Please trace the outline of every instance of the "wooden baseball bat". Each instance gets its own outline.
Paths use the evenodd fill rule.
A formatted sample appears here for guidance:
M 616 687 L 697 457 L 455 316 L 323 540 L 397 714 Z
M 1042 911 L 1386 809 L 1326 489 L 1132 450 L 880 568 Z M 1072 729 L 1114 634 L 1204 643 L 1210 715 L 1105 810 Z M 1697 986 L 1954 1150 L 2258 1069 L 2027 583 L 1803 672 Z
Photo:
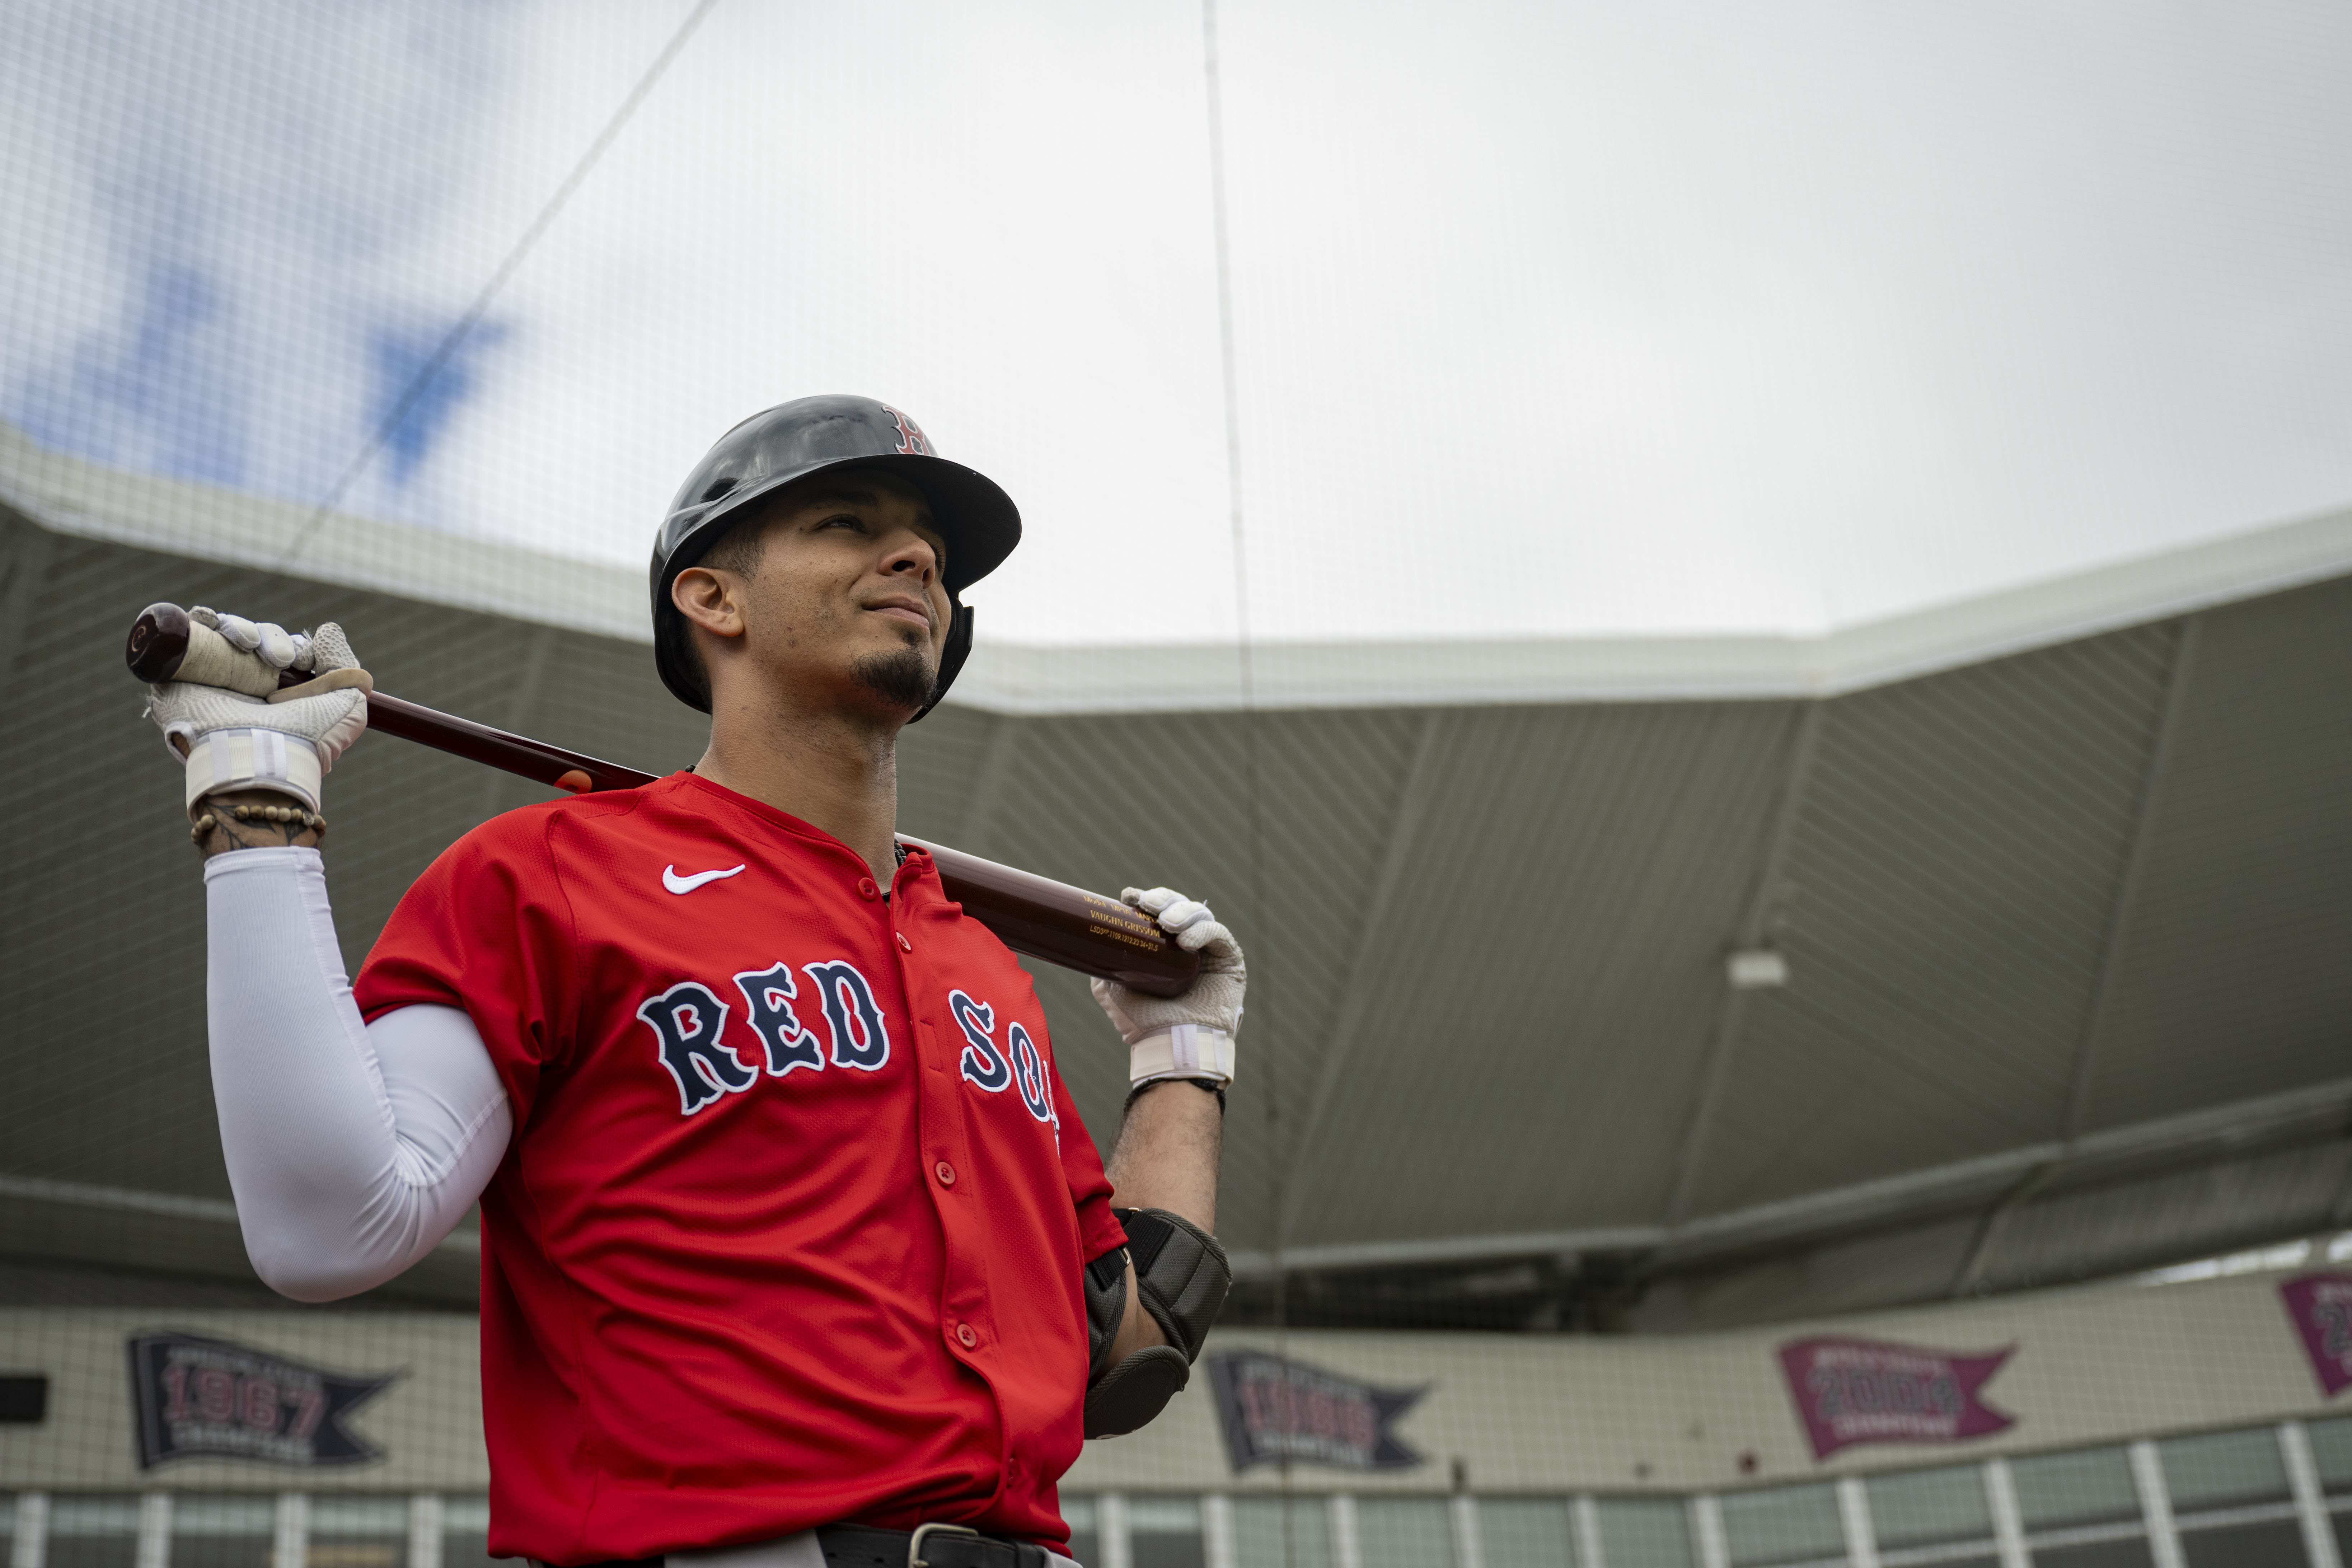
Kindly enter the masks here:
M 946 893 L 1015 952 L 1087 974 L 1111 979 L 1153 995 L 1174 996 L 1191 984 L 1199 969 L 1199 955 L 1182 951 L 1153 921 L 1121 901 L 901 834 L 898 841 L 931 855 Z M 630 788 L 654 782 L 657 776 L 496 729 L 373 690 L 367 695 L 368 727 L 573 793 Z M 132 674 L 150 684 L 173 680 L 190 647 L 190 623 L 184 609 L 160 602 L 142 611 L 131 628 L 124 656 Z M 310 677 L 290 670 L 278 674 L 280 686 L 298 685 Z

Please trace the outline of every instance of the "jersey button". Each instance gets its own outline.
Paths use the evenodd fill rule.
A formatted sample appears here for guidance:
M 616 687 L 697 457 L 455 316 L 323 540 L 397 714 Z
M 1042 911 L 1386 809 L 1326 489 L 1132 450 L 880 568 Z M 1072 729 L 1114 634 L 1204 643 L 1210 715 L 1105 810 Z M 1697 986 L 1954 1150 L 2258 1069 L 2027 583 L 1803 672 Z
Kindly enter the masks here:
M 956 1173 L 951 1164 L 944 1160 L 936 1163 L 934 1169 L 938 1181 L 944 1186 L 951 1187 L 956 1180 Z
M 897 942 L 902 952 L 911 953 L 912 950 L 912 943 L 903 931 L 897 934 Z
M 857 890 L 861 898 L 867 900 L 873 900 L 878 898 L 879 890 L 876 882 L 871 877 L 861 879 L 857 885 Z
M 958 1323 L 955 1331 L 957 1341 L 968 1350 L 976 1346 L 978 1335 L 969 1323 Z

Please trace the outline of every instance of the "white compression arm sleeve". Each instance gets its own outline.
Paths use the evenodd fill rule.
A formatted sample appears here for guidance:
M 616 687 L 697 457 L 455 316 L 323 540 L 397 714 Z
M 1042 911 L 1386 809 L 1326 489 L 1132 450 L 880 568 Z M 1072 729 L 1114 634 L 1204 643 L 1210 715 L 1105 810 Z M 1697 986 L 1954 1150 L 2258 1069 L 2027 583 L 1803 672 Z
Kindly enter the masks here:
M 208 1010 L 213 1081 L 229 1177 L 249 1257 L 261 1278 L 282 1294 L 309 1302 L 340 1299 L 388 1281 L 434 1249 L 467 1214 L 498 1167 L 511 1131 L 511 1110 L 487 1049 L 467 1014 L 453 1007 L 412 1005 L 363 1025 L 343 968 L 317 850 L 286 847 L 239 850 L 215 856 L 205 866 L 208 916 Z

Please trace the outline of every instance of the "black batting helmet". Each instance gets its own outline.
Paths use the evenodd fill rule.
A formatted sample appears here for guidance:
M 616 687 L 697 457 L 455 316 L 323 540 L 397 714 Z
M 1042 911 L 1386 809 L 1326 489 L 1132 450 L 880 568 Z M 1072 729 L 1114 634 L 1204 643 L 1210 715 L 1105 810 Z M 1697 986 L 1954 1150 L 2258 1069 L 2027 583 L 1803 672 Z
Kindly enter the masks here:
M 943 578 L 954 612 L 930 703 L 914 717 L 919 720 L 944 695 L 970 652 L 973 612 L 961 601 L 961 590 L 999 566 L 1020 541 L 1018 509 L 1002 489 L 974 470 L 939 458 L 916 422 L 890 405 L 861 396 L 819 395 L 791 401 L 746 420 L 724 436 L 697 467 L 675 499 L 655 542 L 650 575 L 656 665 L 663 682 L 678 699 L 706 712 L 711 707 L 706 679 L 692 648 L 687 620 L 671 601 L 671 584 L 679 572 L 696 563 L 757 500 L 793 481 L 838 467 L 875 468 L 890 472 L 923 494 L 947 550 Z

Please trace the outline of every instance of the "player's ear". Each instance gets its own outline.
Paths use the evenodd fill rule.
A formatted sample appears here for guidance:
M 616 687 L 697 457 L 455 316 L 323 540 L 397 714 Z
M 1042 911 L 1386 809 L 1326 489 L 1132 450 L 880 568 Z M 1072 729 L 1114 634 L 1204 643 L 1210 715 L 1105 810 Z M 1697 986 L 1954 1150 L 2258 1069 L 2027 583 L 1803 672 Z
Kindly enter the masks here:
M 693 565 L 681 571 L 670 585 L 673 604 L 690 625 L 718 637 L 731 638 L 744 635 L 746 623 L 740 591 L 740 580 L 732 574 Z

